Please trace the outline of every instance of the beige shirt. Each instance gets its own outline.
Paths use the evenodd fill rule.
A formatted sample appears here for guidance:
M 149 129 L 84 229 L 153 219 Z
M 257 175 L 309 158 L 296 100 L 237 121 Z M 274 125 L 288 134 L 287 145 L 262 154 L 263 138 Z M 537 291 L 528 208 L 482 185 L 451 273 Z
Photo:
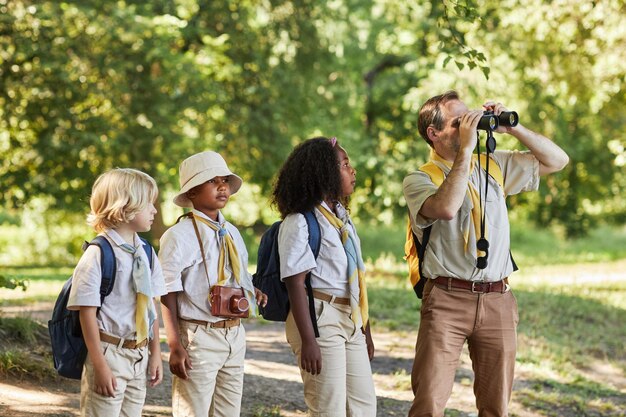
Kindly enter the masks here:
M 218 263 L 220 250 L 219 246 L 218 233 L 203 223 L 197 222 L 207 262 L 208 278 L 200 248 L 191 218 L 185 218 L 167 230 L 161 238 L 159 255 L 162 265 L 164 277 L 168 293 L 178 292 L 177 302 L 178 318 L 216 322 L 224 319 L 212 315 L 208 298 L 210 287 L 218 283 Z M 230 223 L 226 221 L 220 211 L 218 215 L 219 224 L 223 224 L 232 237 L 239 256 L 239 260 L 242 273 L 246 281 L 243 286 L 248 289 L 252 288 L 252 276 L 247 272 L 248 254 L 244 242 L 238 230 Z M 231 269 L 227 266 L 224 272 L 230 286 L 237 286 Z M 218 224 L 199 211 L 193 210 L 195 214 L 217 225 Z
M 102 305 L 100 300 L 101 266 L 100 248 L 92 244 L 88 247 L 79 261 L 72 276 L 72 286 L 68 302 L 68 310 L 78 310 L 80 306 L 86 306 L 101 307 L 97 320 L 99 328 L 108 334 L 127 339 L 134 339 L 136 331 L 135 319 L 136 303 L 136 293 L 133 286 L 132 271 L 133 255 L 122 249 L 120 245 L 126 243 L 120 235 L 113 230 L 107 230 L 103 235 L 111 244 L 116 260 L 116 270 L 114 286 L 111 293 L 106 296 Z M 154 298 L 166 294 L 161 265 L 153 249 L 152 282 L 152 291 Z M 143 249 L 139 248 L 140 256 L 148 263 L 147 255 Z M 139 244 L 140 238 L 135 234 L 134 241 Z
M 340 233 L 325 217 L 319 210 L 315 208 L 315 214 L 320 226 L 321 241 L 319 255 L 316 259 L 308 243 L 309 232 L 304 215 L 298 213 L 286 216 L 279 229 L 278 241 L 281 273 L 281 279 L 305 272 L 311 271 L 311 287 L 337 297 L 350 297 L 347 272 L 348 268 L 347 257 L 341 239 Z M 360 253 L 360 242 L 353 224 L 351 222 L 348 227 L 351 227 L 356 239 L 357 249 Z M 326 204 L 322 203 L 328 210 L 332 212 Z M 338 210 L 346 210 L 342 207 L 338 206 Z
M 435 278 L 441 276 L 480 281 L 497 281 L 509 276 L 513 271 L 510 253 L 510 229 L 504 196 L 498 184 L 492 177 L 488 177 L 489 185 L 485 208 L 486 225 L 486 237 L 489 242 L 488 266 L 484 270 L 476 269 L 476 237 L 471 220 L 472 201 L 467 195 L 456 216 L 451 221 L 428 219 L 418 213 L 425 200 L 436 192 L 437 188 L 430 179 L 429 175 L 421 171 L 415 171 L 406 177 L 403 184 L 404 194 L 409 210 L 413 232 L 421 240 L 424 227 L 433 225 L 423 261 L 423 275 L 428 278 Z M 500 167 L 504 178 L 504 191 L 506 196 L 539 189 L 539 162 L 529 151 L 497 151 L 492 154 Z M 476 165 L 469 178 L 470 182 L 477 187 L 481 183 L 483 204 L 485 204 L 484 188 L 485 166 L 481 172 L 479 181 L 479 169 Z M 463 231 L 470 229 L 466 251 Z M 450 169 L 440 164 L 445 176 L 449 173 Z

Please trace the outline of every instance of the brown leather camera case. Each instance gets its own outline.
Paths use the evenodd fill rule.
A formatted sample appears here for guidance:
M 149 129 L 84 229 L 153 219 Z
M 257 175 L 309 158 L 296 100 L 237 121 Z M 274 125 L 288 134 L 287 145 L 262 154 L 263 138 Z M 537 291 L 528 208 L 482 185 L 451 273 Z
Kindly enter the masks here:
M 245 296 L 243 288 L 238 288 L 214 285 L 211 289 L 210 293 L 211 307 L 211 314 L 216 317 L 233 318 L 245 318 L 249 317 L 249 303 Z

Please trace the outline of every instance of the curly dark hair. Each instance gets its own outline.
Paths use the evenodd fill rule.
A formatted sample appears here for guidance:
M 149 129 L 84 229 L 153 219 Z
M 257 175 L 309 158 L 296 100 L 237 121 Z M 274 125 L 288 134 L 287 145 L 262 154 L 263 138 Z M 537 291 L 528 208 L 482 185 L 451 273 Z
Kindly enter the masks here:
M 346 199 L 342 198 L 342 191 L 340 175 L 340 168 L 338 163 L 336 150 L 339 145 L 333 146 L 327 137 L 315 137 L 305 141 L 295 147 L 279 171 L 272 195 L 272 202 L 278 209 L 282 218 L 293 213 L 303 213 L 311 210 L 322 201 L 328 199 L 345 203 Z

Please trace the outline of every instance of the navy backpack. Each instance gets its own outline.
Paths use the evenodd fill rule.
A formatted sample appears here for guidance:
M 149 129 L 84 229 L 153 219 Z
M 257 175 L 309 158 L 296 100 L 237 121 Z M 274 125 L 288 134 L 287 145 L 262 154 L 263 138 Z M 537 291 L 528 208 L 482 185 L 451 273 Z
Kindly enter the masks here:
M 277 220 L 262 236 L 258 250 L 257 269 L 253 277 L 253 285 L 267 295 L 268 299 L 267 306 L 258 308 L 262 317 L 271 321 L 286 321 L 290 309 L 287 288 L 280 278 L 280 262 L 278 248 L 278 232 L 282 222 Z M 313 210 L 303 213 L 306 220 L 309 232 L 309 245 L 315 257 L 319 254 L 321 239 L 320 226 Z M 319 337 L 314 306 L 314 302 L 309 271 L 305 280 L 307 293 L 309 301 L 309 309 L 314 330 L 315 336 Z
M 60 376 L 75 379 L 80 379 L 87 354 L 87 347 L 83 339 L 78 310 L 68 310 L 67 306 L 73 278 L 69 278 L 64 285 L 56 301 L 51 320 L 48 321 L 48 325 L 55 368 Z M 101 271 L 102 277 L 100 289 L 101 305 L 106 296 L 110 294 L 114 285 L 117 266 L 112 246 L 104 236 L 97 236 L 91 242 L 83 244 L 83 251 L 90 245 L 95 245 L 99 247 L 101 252 Z M 150 264 L 152 268 L 152 247 L 145 239 L 141 238 L 143 247 L 149 259 Z

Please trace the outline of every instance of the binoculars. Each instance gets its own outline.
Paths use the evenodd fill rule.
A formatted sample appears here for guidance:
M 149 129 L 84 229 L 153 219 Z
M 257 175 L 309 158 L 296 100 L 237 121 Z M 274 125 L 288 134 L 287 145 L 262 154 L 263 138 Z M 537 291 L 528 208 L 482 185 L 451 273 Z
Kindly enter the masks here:
M 491 111 L 484 111 L 483 115 L 480 120 L 477 127 L 478 130 L 492 131 L 497 129 L 499 126 L 512 127 L 517 126 L 519 119 L 518 114 L 514 111 L 509 111 L 503 112 L 497 116 Z

